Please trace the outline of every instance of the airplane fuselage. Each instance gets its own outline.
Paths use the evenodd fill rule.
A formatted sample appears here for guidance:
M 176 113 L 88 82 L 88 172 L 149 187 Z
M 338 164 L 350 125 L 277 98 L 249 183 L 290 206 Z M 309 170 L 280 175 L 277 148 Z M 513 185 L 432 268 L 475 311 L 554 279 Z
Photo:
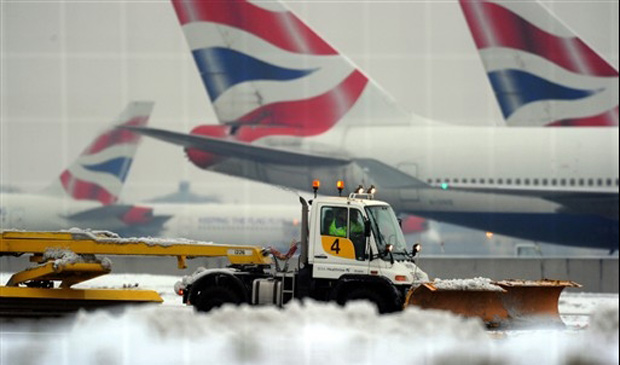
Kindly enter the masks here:
M 296 204 L 286 205 L 258 205 L 236 204 L 221 204 L 150 204 L 155 215 L 170 215 L 171 217 L 164 225 L 160 235 L 166 237 L 183 238 L 210 241 L 217 243 L 274 246 L 280 249 L 286 249 L 293 239 L 299 241 L 300 219 L 300 208 Z
M 251 162 L 229 157 L 211 168 L 216 171 L 299 189 L 307 189 L 312 179 L 319 178 L 327 186 L 342 178 L 351 190 L 359 184 L 369 187 L 372 183 L 379 188 L 381 198 L 390 202 L 397 211 L 415 214 L 444 221 L 534 240 L 574 245 L 602 247 L 613 249 L 618 247 L 618 128 L 523 128 L 418 126 L 357 126 L 334 128 L 321 135 L 306 138 L 271 136 L 255 141 L 257 145 L 349 158 L 352 163 L 334 167 L 289 166 Z

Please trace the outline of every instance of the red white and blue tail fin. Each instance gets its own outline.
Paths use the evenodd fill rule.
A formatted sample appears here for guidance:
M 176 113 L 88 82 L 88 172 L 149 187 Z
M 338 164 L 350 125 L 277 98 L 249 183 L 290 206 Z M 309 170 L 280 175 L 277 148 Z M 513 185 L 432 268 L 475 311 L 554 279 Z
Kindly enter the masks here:
M 67 196 L 75 200 L 82 200 L 97 201 L 104 205 L 110 205 L 117 201 L 130 168 L 140 140 L 140 135 L 125 129 L 116 129 L 117 125 L 130 126 L 146 126 L 153 108 L 153 102 L 131 102 L 115 121 L 114 126 L 104 131 L 88 146 L 71 166 L 62 172 L 61 176 L 45 191 L 50 194 Z
M 226 1 L 171 0 L 199 70 L 203 82 L 220 123 L 232 126 L 256 126 L 269 127 L 237 136 L 239 140 L 248 142 L 266 135 L 287 135 L 306 136 L 319 134 L 344 123 L 393 124 L 410 122 L 410 115 L 399 108 L 394 101 L 351 62 L 325 41 L 289 10 L 277 1 L 230 0 Z M 216 132 L 211 130 L 204 133 L 215 136 Z
M 618 72 L 545 8 L 540 4 L 533 1 L 473 0 L 460 0 L 461 6 L 505 119 L 509 126 L 618 126 Z

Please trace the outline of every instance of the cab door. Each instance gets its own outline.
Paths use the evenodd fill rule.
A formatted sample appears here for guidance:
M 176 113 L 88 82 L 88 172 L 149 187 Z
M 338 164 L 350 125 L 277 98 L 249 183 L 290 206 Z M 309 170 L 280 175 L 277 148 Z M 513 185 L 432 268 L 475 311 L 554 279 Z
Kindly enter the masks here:
M 364 234 L 364 216 L 361 210 L 354 207 L 330 205 L 322 205 L 320 209 L 320 234 L 317 238 L 320 242 L 315 243 L 314 254 L 314 277 L 335 279 L 344 274 L 368 274 L 369 270 L 368 263 L 367 239 Z

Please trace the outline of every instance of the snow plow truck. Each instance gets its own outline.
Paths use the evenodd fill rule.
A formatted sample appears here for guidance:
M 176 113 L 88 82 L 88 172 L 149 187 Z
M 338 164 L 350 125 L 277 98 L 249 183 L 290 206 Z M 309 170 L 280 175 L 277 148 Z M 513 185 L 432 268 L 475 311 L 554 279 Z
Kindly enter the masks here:
M 185 304 L 194 306 L 198 311 L 208 311 L 225 303 L 281 306 L 293 299 L 311 298 L 320 301 L 334 301 L 342 305 L 352 300 L 367 300 L 375 304 L 380 313 L 395 312 L 412 305 L 427 309 L 447 310 L 463 316 L 480 318 L 490 327 L 511 325 L 518 321 L 544 318 L 550 323 L 562 324 L 558 310 L 558 299 L 564 287 L 580 287 L 576 282 L 555 280 L 509 280 L 493 281 L 489 279 L 449 280 L 429 280 L 429 276 L 416 265 L 416 255 L 421 249 L 419 243 L 408 249 L 396 215 L 388 203 L 373 199 L 377 189 L 372 187 L 366 191 L 361 185 L 347 197 L 315 197 L 320 184 L 316 180 L 313 184 L 315 196 L 309 203 L 301 197 L 301 250 L 295 268 L 289 269 L 289 261 L 298 246 L 292 244 L 289 253 L 282 254 L 272 249 L 264 249 L 263 254 L 273 256 L 272 264 L 249 262 L 218 269 L 200 269 L 176 283 L 175 290 L 182 297 Z M 345 186 L 338 182 L 339 196 Z

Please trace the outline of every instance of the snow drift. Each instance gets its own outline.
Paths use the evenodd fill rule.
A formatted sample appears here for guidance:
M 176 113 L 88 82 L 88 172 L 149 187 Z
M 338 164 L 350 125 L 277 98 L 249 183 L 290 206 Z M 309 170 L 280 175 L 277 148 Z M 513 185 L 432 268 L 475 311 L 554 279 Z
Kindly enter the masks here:
M 487 332 L 480 320 L 460 318 L 445 312 L 409 308 L 403 312 L 379 316 L 372 305 L 365 302 L 354 302 L 343 308 L 332 304 L 306 301 L 293 303 L 284 309 L 272 307 L 226 306 L 206 314 L 194 312 L 190 307 L 170 306 L 127 307 L 119 313 L 101 310 L 90 313 L 81 312 L 70 322 L 58 324 L 51 331 L 56 334 L 44 337 L 40 334 L 13 336 L 3 333 L 1 363 L 14 364 L 151 363 L 284 364 L 361 364 L 410 363 L 447 364 L 457 361 L 461 364 L 501 363 L 511 364 L 618 363 L 618 306 L 605 306 L 593 313 L 592 325 L 588 330 L 572 331 L 544 330 L 508 332 Z M 615 322 L 607 320 L 615 317 Z

